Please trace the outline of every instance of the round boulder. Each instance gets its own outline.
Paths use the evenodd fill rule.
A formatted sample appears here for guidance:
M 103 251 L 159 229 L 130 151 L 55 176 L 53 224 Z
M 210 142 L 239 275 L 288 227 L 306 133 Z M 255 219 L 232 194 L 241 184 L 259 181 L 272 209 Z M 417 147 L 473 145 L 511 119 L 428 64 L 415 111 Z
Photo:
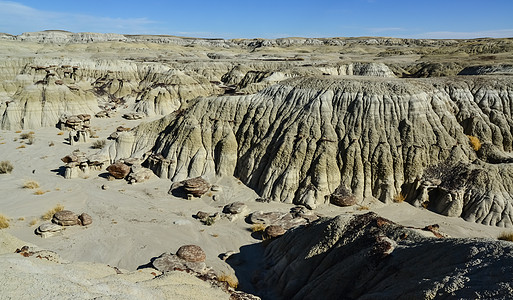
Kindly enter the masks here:
M 62 226 L 70 226 L 79 224 L 79 220 L 77 215 L 71 211 L 67 210 L 61 210 L 63 211 L 56 212 L 53 216 L 52 222 Z
M 122 179 L 126 177 L 130 172 L 131 168 L 127 165 L 123 163 L 117 163 L 110 165 L 107 169 L 107 170 L 114 178 L 118 179 Z
M 78 216 L 80 223 L 82 226 L 86 226 L 92 224 L 92 217 L 86 213 L 82 213 L 82 214 Z
M 264 232 L 265 236 L 266 236 L 269 238 L 275 238 L 280 236 L 286 233 L 286 231 L 282 226 L 276 225 L 271 225 L 267 227 L 266 228 Z
M 206 255 L 202 248 L 196 245 L 184 245 L 179 248 L 176 254 L 177 256 L 186 261 L 193 262 L 201 262 L 205 261 L 206 257 Z

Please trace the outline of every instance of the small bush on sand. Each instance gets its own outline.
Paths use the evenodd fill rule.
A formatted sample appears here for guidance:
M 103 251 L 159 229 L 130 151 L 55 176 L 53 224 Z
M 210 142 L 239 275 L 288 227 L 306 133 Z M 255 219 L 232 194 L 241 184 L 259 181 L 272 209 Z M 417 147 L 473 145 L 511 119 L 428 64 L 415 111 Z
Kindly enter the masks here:
M 50 220 L 56 212 L 64 210 L 64 206 L 60 204 L 57 204 L 55 207 L 45 213 L 42 217 L 43 220 Z
M 513 232 L 504 232 L 502 233 L 498 236 L 498 239 L 501 240 L 513 242 Z
M 211 226 L 215 223 L 215 218 L 214 218 L 210 216 L 208 217 L 204 220 L 202 221 L 204 225 Z
M 28 189 L 36 189 L 40 187 L 39 183 L 36 181 L 32 180 L 28 180 L 27 182 L 26 180 L 23 186 L 23 188 Z
M 399 193 L 395 195 L 393 199 L 393 202 L 397 203 L 401 203 L 404 202 L 405 198 L 405 196 L 401 193 Z
M 30 133 L 24 133 L 20 134 L 20 139 L 31 139 L 29 138 L 33 137 L 33 134 L 35 133 L 32 132 L 28 132 Z
M 26 148 L 26 146 L 24 145 L 21 145 L 15 149 L 19 149 Z
M 0 229 L 8 228 L 9 226 L 9 219 L 3 215 L 1 213 L 0 216 Z
M 38 220 L 36 219 L 32 219 L 29 224 L 31 226 L 33 226 L 37 224 Z
M 479 151 L 479 149 L 481 148 L 481 144 L 480 139 L 474 136 L 467 135 L 469 142 L 471 146 L 474 151 Z
M 63 135 L 65 133 L 61 131 L 62 132 L 57 133 L 57 135 Z
M 91 148 L 96 149 L 100 149 L 104 148 L 106 144 L 106 140 L 98 140 L 92 143 Z
M 260 223 L 256 223 L 251 226 L 251 231 L 254 232 L 261 232 L 265 230 L 266 226 L 265 224 Z
M 233 275 L 228 275 L 223 273 L 217 277 L 217 280 L 220 282 L 225 282 L 231 287 L 235 289 L 237 288 L 239 283 L 237 278 Z
M 0 174 L 2 174 L 11 173 L 13 169 L 13 166 L 10 161 L 1 161 L 0 164 Z
M 43 190 L 39 189 L 35 191 L 34 194 L 37 195 L 42 195 L 48 192 L 51 192 L 48 190 Z

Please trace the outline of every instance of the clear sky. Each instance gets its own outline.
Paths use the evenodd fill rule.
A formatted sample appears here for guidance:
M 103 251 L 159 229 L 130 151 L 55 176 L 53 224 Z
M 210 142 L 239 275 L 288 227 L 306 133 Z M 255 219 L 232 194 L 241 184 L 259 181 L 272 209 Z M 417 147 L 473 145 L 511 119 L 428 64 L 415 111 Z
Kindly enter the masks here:
M 163 34 L 198 37 L 243 38 L 273 38 L 297 36 L 308 37 L 337 37 L 376 36 L 422 38 L 466 38 L 489 37 L 513 37 L 513 0 L 332 0 L 297 0 L 293 1 L 267 0 L 183 0 L 179 1 L 131 0 L 118 1 L 106 0 L 99 1 L 95 0 L 83 1 L 72 0 L 62 1 L 41 0 L 27 1 L 0 1 L 0 31 L 16 35 L 26 32 L 54 29 L 66 30 L 74 32 L 91 32 L 135 34 Z

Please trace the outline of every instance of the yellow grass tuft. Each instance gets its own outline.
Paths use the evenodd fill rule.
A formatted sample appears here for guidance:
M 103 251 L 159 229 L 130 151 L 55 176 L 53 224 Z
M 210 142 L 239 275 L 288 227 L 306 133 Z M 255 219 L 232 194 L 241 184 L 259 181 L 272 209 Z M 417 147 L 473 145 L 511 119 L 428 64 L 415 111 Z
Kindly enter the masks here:
M 251 226 L 251 231 L 254 232 L 261 232 L 265 230 L 266 226 L 265 224 L 260 223 L 256 223 Z
M 21 145 L 15 149 L 19 149 L 26 148 L 26 146 L 24 145 Z
M 57 204 L 55 207 L 45 213 L 42 217 L 43 220 L 50 220 L 56 212 L 64 210 L 64 206 L 60 204 Z
M 50 191 L 48 190 L 44 191 L 44 190 L 39 189 L 34 192 L 35 195 L 42 195 Z
M 65 133 L 61 131 L 62 132 L 57 133 L 57 135 L 63 135 Z
M 0 215 L 0 229 L 8 228 L 9 226 L 9 219 L 5 216 L 1 214 Z
M 474 151 L 479 151 L 481 147 L 482 146 L 480 141 L 478 137 L 467 135 L 469 142 L 471 146 Z
M 19 221 L 23 221 L 26 219 L 23 217 L 19 217 L 18 219 Z
M 26 180 L 23 186 L 23 188 L 28 189 L 36 189 L 40 187 L 39 183 L 36 181 L 32 180 L 28 180 L 27 182 Z
M 29 224 L 31 226 L 33 226 L 37 224 L 38 220 L 36 219 L 32 219 Z
M 513 232 L 504 232 L 502 233 L 498 236 L 498 239 L 501 240 L 513 242 Z
M 371 208 L 369 206 L 361 205 L 358 207 L 358 210 L 362 211 L 363 210 L 368 210 Z
M 239 283 L 237 278 L 233 275 L 230 274 L 230 275 L 223 273 L 217 277 L 217 280 L 220 282 L 225 282 L 231 287 L 235 289 L 237 288 Z
M 404 202 L 405 198 L 405 196 L 401 193 L 399 193 L 395 195 L 393 199 L 393 202 L 397 203 L 401 203 Z
M 23 131 L 19 130 L 17 131 L 14 132 L 16 133 L 21 133 Z

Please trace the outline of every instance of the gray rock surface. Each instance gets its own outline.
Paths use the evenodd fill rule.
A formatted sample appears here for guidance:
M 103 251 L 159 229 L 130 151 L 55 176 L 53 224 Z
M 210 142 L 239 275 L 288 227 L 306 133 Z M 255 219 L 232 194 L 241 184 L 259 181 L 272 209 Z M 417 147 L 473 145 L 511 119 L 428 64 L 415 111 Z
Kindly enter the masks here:
M 513 245 L 509 242 L 476 239 L 428 238 L 420 234 L 415 229 L 405 228 L 372 213 L 356 216 L 339 216 L 332 219 L 324 219 L 309 226 L 290 231 L 278 239 L 274 240 L 266 247 L 264 268 L 257 283 L 264 298 L 269 297 L 281 299 L 429 299 L 508 298 L 513 289 Z

